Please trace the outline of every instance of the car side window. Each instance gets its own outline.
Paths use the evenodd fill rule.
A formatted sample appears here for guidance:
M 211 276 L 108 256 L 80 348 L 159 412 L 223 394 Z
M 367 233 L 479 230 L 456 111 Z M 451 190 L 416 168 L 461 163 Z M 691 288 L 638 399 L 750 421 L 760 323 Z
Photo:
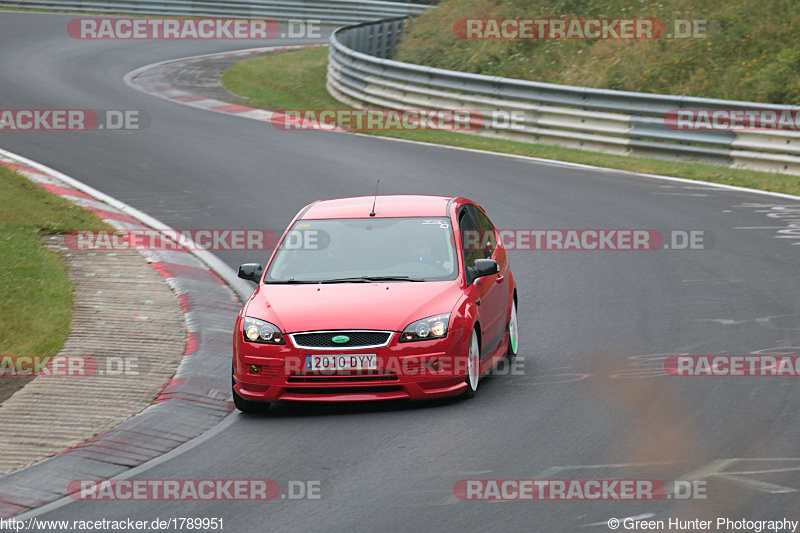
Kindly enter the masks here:
M 484 254 L 482 258 L 491 258 L 497 245 L 497 241 L 495 228 L 486 215 L 477 207 L 470 205 L 469 207 L 472 215 L 477 223 L 480 237 L 480 248 Z
M 481 247 L 480 240 L 480 231 L 473 218 L 467 209 L 463 209 L 459 216 L 459 225 L 465 268 L 472 268 L 476 259 L 482 259 L 486 257 Z

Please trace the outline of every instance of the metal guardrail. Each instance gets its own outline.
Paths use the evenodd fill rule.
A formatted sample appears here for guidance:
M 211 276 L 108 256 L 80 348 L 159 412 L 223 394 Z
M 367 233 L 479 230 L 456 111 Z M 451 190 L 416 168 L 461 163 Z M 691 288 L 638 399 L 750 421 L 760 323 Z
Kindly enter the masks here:
M 429 6 L 422 4 L 373 0 L 161 0 L 39 0 L 11 1 L 1 0 L 0 7 L 9 8 L 74 11 L 79 12 L 96 12 L 114 14 L 138 14 L 142 15 L 216 17 L 265 17 L 277 20 L 287 20 L 298 19 L 319 21 L 323 24 L 347 24 L 399 16 L 407 16 L 424 12 Z
M 525 113 L 519 128 L 504 127 L 488 121 L 471 133 L 526 142 L 551 144 L 600 152 L 684 161 L 695 161 L 733 167 L 800 175 L 800 132 L 782 130 L 712 131 L 676 131 L 666 126 L 665 115 L 670 110 L 685 109 L 766 110 L 800 112 L 800 107 L 795 107 L 736 101 L 596 89 L 527 81 L 458 72 L 390 60 L 405 26 L 404 20 L 398 18 L 348 26 L 336 30 L 330 38 L 327 90 L 340 101 L 357 108 L 467 109 L 480 111 L 483 116 L 491 116 L 494 111 Z
M 585 88 L 471 74 L 394 61 L 390 59 L 405 28 L 406 17 L 421 13 L 431 7 L 423 4 L 370 0 L 42 0 L 11 1 L 0 0 L 0 7 L 169 16 L 230 17 L 266 17 L 278 20 L 302 19 L 319 21 L 324 24 L 356 24 L 340 28 L 331 36 L 327 82 L 328 91 L 337 99 L 356 108 L 387 108 L 462 109 L 477 110 L 489 117 L 495 111 L 523 113 L 522 127 L 512 128 L 488 121 L 471 133 L 526 142 L 542 143 L 617 154 L 703 162 L 728 166 L 800 175 L 800 131 L 676 131 L 667 127 L 664 116 L 669 110 L 686 109 L 766 110 L 800 112 L 800 108 L 757 103 Z

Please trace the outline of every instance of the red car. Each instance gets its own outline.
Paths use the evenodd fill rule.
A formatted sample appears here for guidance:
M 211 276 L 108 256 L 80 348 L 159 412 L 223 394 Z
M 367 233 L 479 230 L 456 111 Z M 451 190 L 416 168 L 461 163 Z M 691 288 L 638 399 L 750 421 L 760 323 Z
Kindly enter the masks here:
M 493 368 L 504 355 L 513 357 L 518 351 L 517 294 L 508 259 L 498 233 L 480 206 L 462 197 L 397 195 L 347 198 L 319 201 L 304 207 L 295 217 L 273 252 L 266 267 L 252 263 L 239 267 L 239 277 L 258 283 L 256 289 L 237 317 L 233 338 L 233 396 L 237 409 L 247 412 L 261 410 L 276 401 L 358 401 L 435 398 L 462 395 L 468 398 L 475 393 L 480 377 Z

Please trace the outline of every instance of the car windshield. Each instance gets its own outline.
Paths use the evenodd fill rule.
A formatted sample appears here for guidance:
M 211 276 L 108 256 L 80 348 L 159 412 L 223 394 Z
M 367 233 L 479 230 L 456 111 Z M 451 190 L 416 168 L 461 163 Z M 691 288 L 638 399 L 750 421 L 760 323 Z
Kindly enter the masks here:
M 266 283 L 331 283 L 385 281 L 435 281 L 456 279 L 458 271 L 454 237 L 449 218 L 433 218 L 412 217 L 398 218 L 298 220 L 286 235 L 272 261 L 264 279 Z

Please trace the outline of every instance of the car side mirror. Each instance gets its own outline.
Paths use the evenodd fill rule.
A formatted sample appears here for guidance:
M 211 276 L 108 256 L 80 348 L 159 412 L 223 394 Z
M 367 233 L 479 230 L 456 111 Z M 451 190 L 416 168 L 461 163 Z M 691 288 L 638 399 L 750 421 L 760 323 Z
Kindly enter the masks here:
M 478 278 L 493 275 L 499 273 L 499 265 L 494 259 L 476 259 L 473 264 L 473 267 L 468 269 L 470 277 L 469 283 L 471 283 Z
M 260 279 L 263 272 L 263 266 L 258 263 L 247 263 L 240 266 L 238 270 L 238 276 L 239 278 L 258 283 Z

